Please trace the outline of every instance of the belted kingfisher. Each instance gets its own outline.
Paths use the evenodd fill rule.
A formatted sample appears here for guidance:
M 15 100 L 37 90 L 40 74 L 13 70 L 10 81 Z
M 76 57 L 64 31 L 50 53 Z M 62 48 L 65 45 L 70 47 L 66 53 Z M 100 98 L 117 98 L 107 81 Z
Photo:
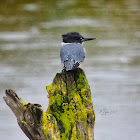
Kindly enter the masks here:
M 93 40 L 97 38 L 85 38 L 77 32 L 71 32 L 63 35 L 62 36 L 63 41 L 62 43 L 62 47 L 60 51 L 61 63 L 62 61 L 63 69 L 65 69 L 67 71 L 76 69 L 77 68 L 83 63 L 85 56 L 85 50 L 83 46 L 81 45 L 86 41 Z

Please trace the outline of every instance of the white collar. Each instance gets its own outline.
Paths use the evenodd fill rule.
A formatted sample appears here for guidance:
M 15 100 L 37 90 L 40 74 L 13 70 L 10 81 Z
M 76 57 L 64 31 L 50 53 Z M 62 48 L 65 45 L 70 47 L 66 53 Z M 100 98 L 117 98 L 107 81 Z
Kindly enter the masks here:
M 62 47 L 64 45 L 72 44 L 74 43 L 69 43 L 61 42 Z M 81 43 L 75 43 L 77 44 L 81 44 Z M 83 45 L 84 42 L 82 42 L 82 44 Z

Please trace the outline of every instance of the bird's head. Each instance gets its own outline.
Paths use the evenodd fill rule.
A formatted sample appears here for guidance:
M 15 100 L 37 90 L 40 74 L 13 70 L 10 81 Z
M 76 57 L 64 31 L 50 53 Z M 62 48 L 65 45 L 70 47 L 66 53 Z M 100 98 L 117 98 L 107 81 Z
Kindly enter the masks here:
M 72 32 L 62 35 L 63 42 L 66 43 L 81 43 L 81 44 L 85 42 L 86 41 L 93 40 L 97 38 L 86 38 L 82 36 L 82 35 L 77 32 Z

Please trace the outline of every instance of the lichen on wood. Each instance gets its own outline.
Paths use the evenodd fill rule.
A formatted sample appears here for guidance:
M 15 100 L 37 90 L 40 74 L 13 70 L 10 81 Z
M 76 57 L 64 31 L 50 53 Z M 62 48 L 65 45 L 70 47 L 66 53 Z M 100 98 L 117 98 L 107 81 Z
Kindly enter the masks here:
M 90 88 L 83 70 L 79 68 L 75 70 L 66 72 L 67 71 L 62 71 L 61 73 L 57 74 L 53 81 L 51 85 L 46 87 L 47 90 L 49 95 L 49 106 L 47 110 L 47 114 L 52 114 L 56 119 L 59 127 L 60 133 L 60 138 L 64 140 L 70 139 L 71 140 L 77 140 L 75 139 L 82 140 L 89 140 L 87 139 L 93 140 L 94 138 L 94 128 L 95 116 L 92 102 L 91 97 L 91 93 Z
M 48 93 L 49 103 L 48 108 L 46 112 L 43 111 L 41 105 L 37 104 L 33 104 L 24 102 L 14 91 L 10 90 L 6 90 L 6 96 L 4 99 L 9 107 L 10 107 L 16 116 L 19 125 L 29 139 L 34 140 L 94 140 L 94 130 L 95 116 L 92 102 L 91 97 L 91 93 L 90 88 L 83 70 L 79 68 L 72 71 L 64 71 L 64 70 L 60 73 L 56 74 L 52 84 L 46 87 Z

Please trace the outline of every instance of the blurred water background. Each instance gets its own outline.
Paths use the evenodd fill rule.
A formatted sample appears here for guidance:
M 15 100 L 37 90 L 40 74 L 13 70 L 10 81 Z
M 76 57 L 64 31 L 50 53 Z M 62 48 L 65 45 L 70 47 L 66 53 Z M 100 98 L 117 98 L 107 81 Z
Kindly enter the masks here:
M 59 53 L 61 46 L 61 35 L 73 31 L 79 32 L 86 37 L 97 37 L 95 41 L 86 42 L 84 45 L 86 49 L 86 58 L 83 68 L 85 72 L 91 88 L 93 101 L 96 115 L 95 132 L 95 140 L 139 140 L 140 136 L 140 0 L 125 0 L 121 1 L 111 0 L 72 0 L 68 1 L 62 0 L 11 0 L 1 0 L 0 3 L 0 97 L 0 140 L 28 140 L 17 124 L 16 118 L 8 106 L 4 102 L 3 98 L 5 90 L 10 88 L 16 91 L 20 97 L 27 102 L 40 103 L 46 111 L 48 103 L 46 88 L 46 85 L 51 84 L 56 73 L 61 72 L 62 67 L 60 62 Z

